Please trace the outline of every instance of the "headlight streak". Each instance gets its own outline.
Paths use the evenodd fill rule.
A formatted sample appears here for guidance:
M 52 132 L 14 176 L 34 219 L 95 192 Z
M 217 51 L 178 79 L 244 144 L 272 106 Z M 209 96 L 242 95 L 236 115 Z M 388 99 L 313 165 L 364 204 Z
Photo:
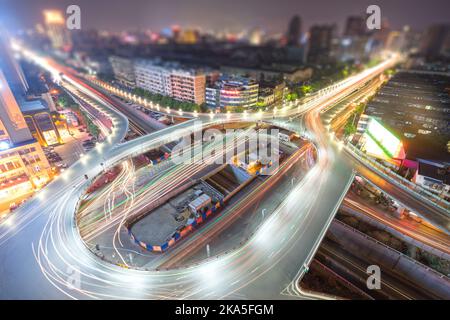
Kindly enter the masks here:
M 225 297 L 245 286 L 276 266 L 276 262 L 289 253 L 289 248 L 298 240 L 313 217 L 309 213 L 315 202 L 318 193 L 311 192 L 317 188 L 323 188 L 329 178 L 329 165 L 333 160 L 333 153 L 329 149 L 318 147 L 318 162 L 314 167 L 290 193 L 308 192 L 314 195 L 300 205 L 295 206 L 295 196 L 289 196 L 262 225 L 250 241 L 237 250 L 222 256 L 213 263 L 207 261 L 184 269 L 157 272 L 153 271 L 128 270 L 104 262 L 87 250 L 74 225 L 73 211 L 68 208 L 74 208 L 86 182 L 79 179 L 77 183 L 68 183 L 58 192 L 46 195 L 54 201 L 45 208 L 46 222 L 38 243 L 33 243 L 34 256 L 44 276 L 59 290 L 71 298 L 77 299 L 82 297 L 123 299 L 130 298 L 180 298 Z M 44 207 L 44 202 L 35 198 L 31 203 L 39 206 L 30 210 L 21 210 L 17 212 L 20 222 L 15 221 L 14 233 L 1 225 L 0 245 L 7 241 L 16 231 L 24 228 L 42 214 Z M 136 148 L 136 152 L 141 151 L 141 146 L 135 148 L 139 141 L 145 142 L 146 147 L 164 141 L 165 136 L 161 136 L 150 140 L 141 139 L 137 142 L 121 144 L 105 151 L 113 163 Z M 67 270 L 68 266 L 80 271 L 81 287 L 69 289 L 67 285 L 71 273 Z M 263 228 L 272 229 L 274 233 L 272 245 L 266 246 L 254 240 L 261 236 Z M 214 268 L 214 272 L 223 277 L 217 277 L 217 283 L 210 286 L 201 279 L 210 268 Z M 99 160 L 91 158 L 87 160 L 87 166 Z M 37 59 L 41 64 L 51 68 L 45 60 Z M 290 225 L 289 232 L 282 227 L 286 224 Z M 90 169 L 89 174 L 95 173 L 97 169 Z M 313 104 L 303 110 L 314 108 Z M 325 137 L 315 137 L 319 139 L 325 141 Z M 186 132 L 190 129 L 179 129 Z M 267 259 L 270 254 L 273 259 Z M 62 185 L 62 181 L 56 181 Z

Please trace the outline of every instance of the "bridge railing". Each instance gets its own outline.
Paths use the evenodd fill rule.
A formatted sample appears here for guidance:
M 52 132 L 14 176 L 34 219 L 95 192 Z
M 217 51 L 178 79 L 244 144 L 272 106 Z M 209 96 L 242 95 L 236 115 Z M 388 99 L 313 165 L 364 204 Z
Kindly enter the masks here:
M 413 192 L 416 197 L 437 208 L 446 212 L 449 216 L 450 203 L 444 199 L 432 193 L 419 185 L 408 180 L 394 172 L 389 168 L 374 160 L 368 156 L 363 152 L 354 146 L 350 143 L 346 143 L 345 147 L 350 152 L 357 158 L 361 161 L 367 164 L 383 177 L 393 183 L 394 183 L 404 190 L 408 192 Z

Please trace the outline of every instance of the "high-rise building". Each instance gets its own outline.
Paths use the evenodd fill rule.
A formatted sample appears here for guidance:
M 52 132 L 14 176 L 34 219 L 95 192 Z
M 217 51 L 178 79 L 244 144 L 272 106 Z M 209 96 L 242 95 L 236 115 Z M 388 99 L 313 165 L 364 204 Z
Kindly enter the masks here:
M 150 92 L 168 96 L 180 101 L 185 101 L 195 103 L 200 105 L 204 102 L 205 96 L 206 75 L 204 71 L 199 69 L 185 67 L 177 63 L 169 62 L 164 62 L 155 58 L 154 60 L 141 60 L 135 63 L 136 86 Z
M 258 101 L 259 85 L 255 80 L 242 77 L 233 77 L 223 76 L 212 86 L 206 88 L 205 99 L 207 106 L 211 108 L 218 108 L 232 111 L 236 108 L 242 108 L 247 109 L 256 106 Z
M 345 28 L 344 32 L 344 36 L 347 37 L 360 37 L 365 35 L 366 33 L 366 23 L 365 19 L 361 16 L 349 16 L 347 19 Z
M 110 56 L 109 59 L 113 72 L 115 78 L 118 82 L 127 87 L 134 88 L 136 85 L 134 62 L 131 58 L 116 56 Z
M 249 43 L 252 45 L 258 46 L 262 44 L 263 42 L 263 33 L 261 29 L 259 28 L 254 28 L 249 32 L 248 39 Z
M 43 10 L 44 17 L 44 21 L 47 33 L 50 40 L 53 48 L 60 50 L 66 51 L 70 50 L 72 44 L 69 31 L 66 26 L 65 18 L 61 11 L 52 9 L 52 10 Z
M 335 25 L 316 25 L 311 27 L 310 31 L 309 44 L 309 48 L 307 58 L 308 63 L 325 63 L 329 61 L 331 52 L 332 46 L 333 33 L 335 29 Z
M 23 116 L 18 104 L 2 71 L 0 74 L 0 119 L 3 129 L 0 135 L 0 138 L 4 143 L 7 138 L 9 145 L 16 145 L 32 139 L 31 135 Z
M 12 90 L 20 94 L 25 94 L 29 88 L 29 87 L 23 72 L 18 62 L 14 58 L 13 54 L 10 47 L 10 40 L 5 31 L 0 29 L 0 69 L 2 69 L 5 76 Z
M 421 54 L 422 54 L 429 59 L 437 58 L 441 56 L 450 57 L 450 24 L 437 24 L 428 28 L 423 37 L 420 50 Z
M 176 38 L 176 42 L 180 44 L 196 44 L 199 40 L 200 36 L 198 31 L 194 29 L 184 29 L 180 31 Z
M 9 204 L 31 194 L 35 190 L 41 187 L 50 180 L 50 166 L 39 144 L 32 136 L 6 79 L 2 71 L 0 69 L 0 208 L 2 212 Z
M 170 73 L 170 96 L 180 101 L 186 101 L 198 104 L 199 105 L 205 102 L 205 95 L 206 77 L 203 71 L 193 69 L 189 70 L 179 70 L 172 70 Z
M 287 35 L 287 45 L 290 46 L 299 46 L 300 44 L 301 30 L 301 20 L 299 16 L 295 15 L 290 21 L 288 28 Z

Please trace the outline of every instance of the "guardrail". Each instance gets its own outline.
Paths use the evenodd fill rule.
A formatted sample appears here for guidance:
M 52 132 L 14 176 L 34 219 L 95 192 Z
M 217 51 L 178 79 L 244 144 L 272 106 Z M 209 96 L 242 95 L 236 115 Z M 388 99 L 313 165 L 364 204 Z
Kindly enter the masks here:
M 445 213 L 450 216 L 450 203 L 444 199 L 439 197 L 420 186 L 408 180 L 392 171 L 391 169 L 383 165 L 372 159 L 360 150 L 348 142 L 345 144 L 345 148 L 361 161 L 369 165 L 379 174 L 386 179 L 393 183 L 394 183 L 407 192 L 412 192 L 417 197 L 431 205 L 441 210 L 444 210 Z
M 437 278 L 447 281 L 449 280 L 449 277 L 426 265 L 397 250 L 382 242 L 370 236 L 351 226 L 350 226 L 339 220 L 335 219 L 330 229 L 331 230 L 335 229 L 339 229 L 344 231 L 350 232 L 371 242 L 403 258 L 412 264 L 430 273 Z M 354 242 L 360 244 L 361 242 L 357 241 L 359 242 Z
M 391 182 L 397 185 L 405 191 L 414 194 L 418 198 L 435 207 L 439 210 L 443 210 L 447 216 L 450 216 L 450 202 L 446 201 L 445 199 L 441 198 L 422 187 L 408 180 L 392 171 L 391 169 L 377 162 L 368 156 L 350 143 L 346 142 L 344 146 L 347 151 L 352 154 L 361 161 L 367 164 L 379 174 Z

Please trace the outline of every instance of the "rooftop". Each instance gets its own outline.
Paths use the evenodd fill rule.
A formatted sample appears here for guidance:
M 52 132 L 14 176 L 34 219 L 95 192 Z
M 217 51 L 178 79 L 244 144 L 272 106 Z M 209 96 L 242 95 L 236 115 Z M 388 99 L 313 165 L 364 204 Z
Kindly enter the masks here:
M 438 181 L 442 181 L 445 185 L 450 185 L 450 169 L 447 168 L 450 166 L 450 163 L 441 163 L 427 160 L 419 159 L 418 164 L 418 172 L 420 175 L 428 177 Z

